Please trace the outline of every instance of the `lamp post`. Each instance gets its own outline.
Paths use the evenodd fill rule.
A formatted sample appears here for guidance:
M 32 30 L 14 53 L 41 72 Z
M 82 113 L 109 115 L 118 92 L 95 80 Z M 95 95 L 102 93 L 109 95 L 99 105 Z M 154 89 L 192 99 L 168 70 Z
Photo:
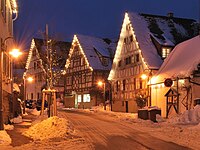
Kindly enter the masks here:
M 19 51 L 19 49 L 14 49 L 16 48 L 12 49 L 13 50 L 9 52 L 9 53 L 11 57 L 11 90 L 12 98 L 13 110 L 13 114 L 15 114 L 16 99 L 14 99 L 14 94 L 13 91 L 14 93 L 13 88 L 14 79 L 13 76 L 13 65 L 14 61 L 12 60 L 17 59 L 21 54 L 22 56 L 22 52 Z
M 105 105 L 106 99 L 105 86 L 105 80 L 104 82 L 100 81 L 98 81 L 97 85 L 98 83 L 98 86 L 102 87 L 103 85 L 103 97 L 104 101 L 103 99 L 104 103 L 104 110 L 106 110 L 106 103 Z
M 150 76 L 151 76 L 151 72 L 150 71 L 149 75 L 143 74 L 141 75 L 141 79 L 145 81 L 146 81 L 146 82 L 147 88 L 147 98 L 148 96 L 147 102 L 147 106 L 151 106 L 151 83 L 150 82 L 150 86 L 149 85 L 147 82 L 149 82 L 150 81 L 151 82 L 151 79 L 149 80 Z
M 1 46 L 0 59 L 0 130 L 4 130 L 4 125 L 3 121 L 4 123 L 3 118 L 3 90 L 2 85 L 3 87 L 2 82 L 2 78 L 3 74 L 2 76 L 3 68 L 3 51 Z
M 30 76 L 26 78 L 26 76 L 23 77 L 24 81 L 24 90 L 23 103 L 23 114 L 25 114 L 25 107 L 26 93 L 26 83 L 27 85 L 26 81 L 26 79 L 28 83 L 32 83 L 33 81 L 33 77 Z

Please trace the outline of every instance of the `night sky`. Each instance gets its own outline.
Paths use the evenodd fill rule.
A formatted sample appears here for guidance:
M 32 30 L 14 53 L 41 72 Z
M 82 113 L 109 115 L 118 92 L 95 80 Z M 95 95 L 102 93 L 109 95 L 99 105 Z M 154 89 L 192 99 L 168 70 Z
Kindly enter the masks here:
M 165 15 L 169 12 L 173 12 L 175 17 L 180 17 L 196 19 L 198 22 L 199 14 L 199 6 L 200 0 L 18 0 L 19 10 L 19 14 L 18 18 L 14 23 L 14 35 L 17 41 L 25 51 L 29 48 L 30 44 L 30 40 L 34 37 L 42 37 L 45 30 L 45 24 L 49 24 L 49 31 L 51 35 L 59 39 L 67 41 L 71 41 L 74 34 L 79 33 L 79 34 L 90 35 L 98 37 L 118 38 L 120 32 L 123 19 L 125 11 L 131 12 L 148 13 L 150 14 Z

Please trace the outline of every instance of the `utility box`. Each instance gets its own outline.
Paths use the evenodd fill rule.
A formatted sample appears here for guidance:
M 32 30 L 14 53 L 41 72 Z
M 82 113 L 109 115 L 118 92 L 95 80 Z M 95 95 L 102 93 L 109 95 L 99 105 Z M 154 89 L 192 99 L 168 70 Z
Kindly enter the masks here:
M 138 112 L 138 118 L 146 120 L 150 118 L 147 117 L 149 116 L 148 113 L 148 109 L 139 109 Z
M 149 119 L 154 122 L 157 122 L 156 117 L 157 114 L 161 115 L 161 110 L 159 109 L 151 109 L 147 112 L 149 112 Z

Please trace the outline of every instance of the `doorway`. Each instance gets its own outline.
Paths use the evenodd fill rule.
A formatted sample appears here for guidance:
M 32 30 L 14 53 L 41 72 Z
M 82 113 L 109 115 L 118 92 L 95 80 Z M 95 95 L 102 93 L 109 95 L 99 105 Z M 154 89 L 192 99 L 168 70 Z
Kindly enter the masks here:
M 128 101 L 125 101 L 126 112 L 128 113 Z

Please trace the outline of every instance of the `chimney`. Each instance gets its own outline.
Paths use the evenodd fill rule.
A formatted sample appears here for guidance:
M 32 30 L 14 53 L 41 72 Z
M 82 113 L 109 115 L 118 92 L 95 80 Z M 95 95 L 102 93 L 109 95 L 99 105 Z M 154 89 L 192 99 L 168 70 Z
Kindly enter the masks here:
M 167 12 L 167 17 L 172 18 L 174 17 L 174 13 L 173 12 L 169 12 L 168 14 Z

